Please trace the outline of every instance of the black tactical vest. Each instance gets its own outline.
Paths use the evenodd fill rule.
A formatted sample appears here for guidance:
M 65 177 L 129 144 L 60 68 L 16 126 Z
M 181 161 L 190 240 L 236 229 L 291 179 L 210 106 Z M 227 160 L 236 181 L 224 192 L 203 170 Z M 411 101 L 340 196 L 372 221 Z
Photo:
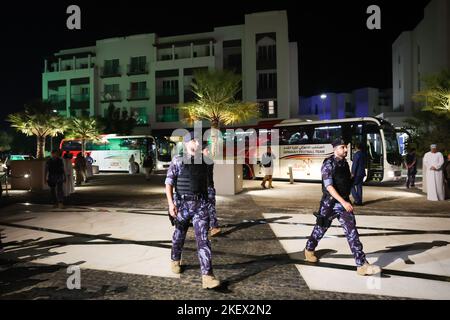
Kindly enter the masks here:
M 352 181 L 350 169 L 347 161 L 344 159 L 344 165 L 337 165 L 333 158 L 333 172 L 332 176 L 333 182 L 333 186 L 342 198 L 349 202 L 349 196 L 351 192 L 352 185 Z M 325 195 L 332 196 L 325 187 L 322 180 L 322 190 Z
M 208 180 L 208 166 L 203 160 L 201 164 L 196 164 L 192 158 L 190 164 L 182 164 L 181 169 L 181 173 L 178 175 L 176 183 L 176 193 L 180 195 L 196 195 L 200 194 L 207 195 Z

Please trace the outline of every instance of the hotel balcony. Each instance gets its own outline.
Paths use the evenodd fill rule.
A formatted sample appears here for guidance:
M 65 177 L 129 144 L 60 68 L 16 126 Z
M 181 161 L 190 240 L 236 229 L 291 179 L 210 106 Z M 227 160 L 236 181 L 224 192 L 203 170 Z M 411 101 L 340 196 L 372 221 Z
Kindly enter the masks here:
M 120 91 L 116 91 L 114 92 L 101 92 L 101 97 L 100 101 L 103 102 L 117 102 L 122 101 L 122 96 Z
M 48 96 L 48 101 L 53 107 L 55 109 L 59 111 L 66 110 L 66 96 L 65 94 L 63 95 L 53 94 Z
M 110 68 L 110 67 L 108 68 L 102 67 L 100 73 L 100 77 L 103 78 L 116 77 L 120 77 L 122 74 L 121 69 L 120 67 Z
M 156 104 L 175 104 L 179 103 L 179 100 L 178 89 L 167 89 L 163 90 L 158 90 L 156 96 Z
M 72 94 L 71 99 L 71 106 L 70 104 L 71 109 L 84 109 L 89 108 L 90 100 L 90 95 L 88 94 Z
M 149 98 L 149 90 L 147 89 L 143 89 L 145 90 L 128 90 L 127 93 L 127 99 L 128 101 L 141 100 L 148 100 Z
M 127 75 L 133 75 L 148 74 L 149 72 L 149 64 L 147 63 L 143 64 L 131 64 L 127 65 Z

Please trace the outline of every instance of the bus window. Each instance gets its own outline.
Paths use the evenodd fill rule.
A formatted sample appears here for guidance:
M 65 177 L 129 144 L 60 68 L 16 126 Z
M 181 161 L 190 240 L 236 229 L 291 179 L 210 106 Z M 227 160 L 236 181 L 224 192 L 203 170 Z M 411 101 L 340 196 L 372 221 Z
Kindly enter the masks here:
M 342 138 L 343 134 L 341 125 L 329 125 L 327 126 L 321 126 L 315 127 L 312 142 L 316 144 L 330 144 L 335 140 L 341 138 Z
M 363 125 L 362 123 L 352 123 L 349 128 L 350 132 L 351 150 L 351 158 L 349 159 L 353 160 L 353 157 L 356 152 L 356 148 L 360 143 L 364 146 Z
M 291 145 L 306 144 L 310 142 L 310 138 L 312 135 L 312 128 L 309 126 L 297 126 L 295 127 L 285 127 L 281 129 L 280 134 L 280 144 L 283 145 Z
M 81 142 L 76 140 L 67 140 L 63 142 L 62 145 L 61 149 L 64 151 L 81 151 Z

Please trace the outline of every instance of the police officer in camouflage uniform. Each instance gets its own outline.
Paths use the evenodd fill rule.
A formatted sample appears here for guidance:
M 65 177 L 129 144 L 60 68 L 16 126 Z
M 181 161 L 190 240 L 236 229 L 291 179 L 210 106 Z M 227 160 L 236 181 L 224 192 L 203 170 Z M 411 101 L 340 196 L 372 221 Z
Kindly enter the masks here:
M 211 246 L 208 236 L 209 223 L 208 202 L 208 165 L 204 160 L 200 151 L 198 138 L 197 140 L 193 131 L 184 137 L 186 152 L 181 156 L 175 156 L 172 161 L 168 170 L 165 182 L 166 186 L 166 192 L 169 208 L 169 214 L 174 220 L 175 229 L 172 240 L 171 263 L 172 271 L 177 274 L 181 273 L 181 261 L 182 251 L 187 231 L 189 227 L 189 221 L 192 220 L 196 239 L 202 277 L 202 287 L 205 289 L 211 289 L 219 286 L 220 282 L 213 274 L 211 254 Z M 176 196 L 174 202 L 173 188 L 175 188 Z
M 321 170 L 322 176 L 322 186 L 323 194 L 320 205 L 320 209 L 316 216 L 317 220 L 311 235 L 308 239 L 304 253 L 306 261 L 313 262 L 317 262 L 318 260 L 314 253 L 315 249 L 334 219 L 338 218 L 346 236 L 357 266 L 357 273 L 360 275 L 372 275 L 381 272 L 381 268 L 377 266 L 369 264 L 366 259 L 363 250 L 363 246 L 360 241 L 352 206 L 349 197 L 351 190 L 352 182 L 350 169 L 346 159 L 347 153 L 347 144 L 342 138 L 332 142 L 334 154 L 324 160 Z

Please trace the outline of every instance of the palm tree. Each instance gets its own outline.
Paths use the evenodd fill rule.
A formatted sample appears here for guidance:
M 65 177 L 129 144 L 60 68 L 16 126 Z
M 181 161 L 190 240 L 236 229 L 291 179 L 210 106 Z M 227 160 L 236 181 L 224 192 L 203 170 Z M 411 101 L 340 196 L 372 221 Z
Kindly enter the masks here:
M 194 80 L 191 84 L 195 100 L 190 103 L 186 103 L 180 106 L 183 116 L 184 121 L 191 122 L 201 120 L 205 120 L 210 122 L 212 130 L 212 154 L 216 155 L 217 135 L 217 130 L 219 130 L 221 125 L 228 125 L 241 122 L 245 122 L 253 118 L 259 117 L 259 107 L 257 103 L 253 102 L 245 102 L 237 100 L 236 97 L 241 89 L 241 77 L 233 72 L 225 70 L 216 70 L 214 71 L 198 71 L 194 73 Z
M 74 139 L 80 139 L 82 147 L 82 155 L 86 154 L 85 153 L 86 140 L 98 140 L 101 133 L 101 128 L 99 124 L 95 118 L 90 117 L 88 118 L 71 118 L 70 128 L 66 137 Z
M 439 73 L 431 74 L 425 76 L 421 79 L 425 85 L 425 89 L 418 92 L 413 95 L 413 98 L 415 101 L 423 103 L 424 107 L 421 110 L 445 114 L 450 115 L 450 69 L 442 69 Z
M 58 115 L 53 111 L 53 107 L 46 101 L 36 100 L 25 106 L 25 111 L 9 115 L 7 119 L 16 130 L 28 136 L 36 136 L 37 140 L 37 153 L 36 151 L 37 158 L 44 158 L 45 142 L 47 136 L 54 137 L 64 132 L 67 128 L 67 121 L 62 117 Z

